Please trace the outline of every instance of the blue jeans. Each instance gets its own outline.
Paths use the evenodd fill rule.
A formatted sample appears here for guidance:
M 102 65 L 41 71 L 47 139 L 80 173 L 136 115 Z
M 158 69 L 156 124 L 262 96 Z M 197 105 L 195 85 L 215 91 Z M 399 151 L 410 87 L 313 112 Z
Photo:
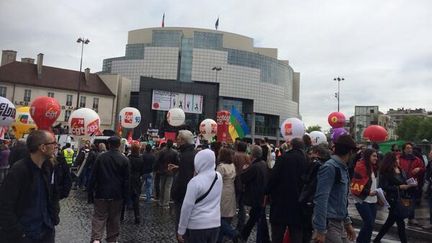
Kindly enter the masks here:
M 234 230 L 231 224 L 232 218 L 226 218 L 222 217 L 221 220 L 221 225 L 219 233 L 218 241 L 216 242 L 223 242 L 223 237 L 226 236 L 230 239 L 231 239 L 235 238 L 238 234 L 238 231 Z
M 376 205 L 377 204 L 373 203 L 361 202 L 363 203 L 356 203 L 355 205 L 362 219 L 363 223 L 357 238 L 357 243 L 369 243 L 371 240 L 372 233 L 377 211 Z
M 143 186 L 142 186 L 144 193 L 144 194 L 146 197 L 146 201 L 150 201 L 152 193 L 152 182 L 153 178 L 152 173 L 147 173 L 149 174 L 145 174 L 142 176 L 143 182 Z

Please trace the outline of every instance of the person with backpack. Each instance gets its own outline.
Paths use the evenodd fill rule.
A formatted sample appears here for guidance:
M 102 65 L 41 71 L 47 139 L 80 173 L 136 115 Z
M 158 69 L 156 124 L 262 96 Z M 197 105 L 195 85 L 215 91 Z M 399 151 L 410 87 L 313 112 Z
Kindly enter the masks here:
M 319 168 L 328 160 L 330 159 L 330 151 L 327 147 L 327 145 L 322 144 L 320 145 L 315 145 L 310 148 L 310 156 L 306 171 L 302 176 L 303 187 L 298 200 L 300 204 L 301 208 L 302 217 L 303 233 L 303 242 L 308 243 L 311 241 L 313 232 L 312 220 L 314 204 L 313 200 L 316 191 L 317 183 L 317 176 Z
M 351 184 L 351 192 L 356 202 L 355 205 L 362 219 L 362 225 L 357 238 L 357 243 L 369 243 L 371 239 L 372 233 L 377 211 L 376 204 L 378 202 L 376 188 L 377 190 L 377 172 L 378 154 L 376 150 L 367 148 L 363 153 L 363 158 L 356 163 Z
M 348 212 L 348 198 L 349 186 L 348 163 L 356 148 L 356 144 L 350 135 L 342 135 L 335 141 L 334 148 L 334 154 L 325 164 L 320 167 L 317 177 L 317 187 L 314 199 L 315 203 L 314 207 L 313 222 L 314 234 L 313 238 L 317 243 L 332 242 L 342 242 L 353 241 L 355 238 L 355 232 L 350 218 Z

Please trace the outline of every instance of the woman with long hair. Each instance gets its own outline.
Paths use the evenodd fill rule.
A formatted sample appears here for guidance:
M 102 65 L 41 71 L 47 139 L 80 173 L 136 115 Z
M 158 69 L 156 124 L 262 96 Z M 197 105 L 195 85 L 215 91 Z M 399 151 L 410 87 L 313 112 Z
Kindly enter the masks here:
M 406 182 L 406 176 L 400 167 L 398 158 L 395 153 L 387 153 L 384 158 L 381 165 L 380 172 L 379 186 L 384 190 L 386 194 L 386 198 L 390 205 L 388 216 L 386 221 L 380 230 L 373 242 L 375 243 L 379 242 L 392 226 L 396 221 L 399 236 L 401 243 L 406 243 L 407 241 L 405 229 L 405 223 L 403 217 L 398 216 L 396 208 L 399 198 L 409 196 L 408 192 L 407 190 L 416 185 L 408 185 Z
M 351 191 L 356 201 L 355 205 L 362 219 L 363 223 L 357 238 L 357 243 L 369 243 L 371 239 L 372 233 L 377 211 L 376 205 L 377 201 L 376 191 L 377 187 L 376 167 L 378 159 L 377 151 L 373 149 L 367 149 L 362 153 L 362 157 L 356 164 L 354 170 L 353 179 L 351 185 Z
M 234 230 L 231 224 L 232 219 L 236 213 L 236 200 L 235 187 L 234 183 L 236 175 L 236 169 L 233 163 L 234 150 L 224 147 L 219 150 L 218 160 L 218 164 L 216 169 L 222 176 L 223 185 L 222 189 L 221 206 L 221 228 L 219 234 L 218 242 L 223 242 L 224 236 L 235 240 L 238 235 L 238 231 Z

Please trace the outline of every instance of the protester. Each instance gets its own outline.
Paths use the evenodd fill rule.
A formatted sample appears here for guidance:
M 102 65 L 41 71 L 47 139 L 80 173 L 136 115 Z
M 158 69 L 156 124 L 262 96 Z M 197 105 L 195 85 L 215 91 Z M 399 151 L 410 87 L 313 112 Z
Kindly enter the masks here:
M 244 190 L 244 186 L 241 180 L 241 175 L 244 170 L 243 168 L 249 167 L 251 162 L 249 157 L 246 153 L 247 147 L 246 143 L 242 141 L 238 141 L 237 146 L 237 150 L 234 155 L 233 159 L 233 163 L 236 169 L 235 187 L 235 191 L 238 210 L 237 219 L 237 230 L 240 231 L 243 229 L 245 222 L 246 215 L 244 205 L 243 198 Z
M 171 165 L 172 171 L 176 171 L 176 175 L 174 183 L 172 190 L 172 198 L 174 202 L 176 221 L 176 225 L 178 225 L 178 221 L 179 219 L 183 201 L 185 197 L 187 186 L 189 182 L 192 178 L 194 174 L 194 160 L 196 152 L 194 150 L 194 140 L 193 135 L 190 131 L 186 130 L 180 130 L 177 137 L 177 144 L 179 148 L 180 154 L 180 161 L 175 165 Z
M 1 144 L 0 142 L 0 185 L 6 176 L 9 168 L 9 159 L 10 151 L 8 146 L 6 143 L 2 142 Z
M 133 210 L 134 210 L 135 224 L 139 225 L 141 223 L 141 219 L 139 207 L 139 197 L 141 193 L 142 182 L 141 178 L 144 174 L 144 163 L 143 159 L 140 155 L 140 143 L 132 143 L 131 148 L 131 154 L 128 156 L 130 169 L 130 199 L 132 200 Z M 124 214 L 127 202 L 124 201 L 121 216 L 122 220 L 124 218 Z
M 128 159 L 119 151 L 120 143 L 120 138 L 116 136 L 113 136 L 108 139 L 109 151 L 101 154 L 96 160 L 92 174 L 88 190 L 90 203 L 94 201 L 94 212 L 92 222 L 91 242 L 96 243 L 100 243 L 102 240 L 104 227 L 106 224 L 106 241 L 111 242 L 116 242 L 119 235 L 120 221 L 120 217 L 123 200 L 127 199 L 129 187 L 129 166 Z
M 362 219 L 362 225 L 357 238 L 357 243 L 369 243 L 371 240 L 372 233 L 377 211 L 376 205 L 378 201 L 376 194 L 377 184 L 377 170 L 378 154 L 376 150 L 372 149 L 366 149 L 363 153 L 363 158 L 359 161 L 356 164 L 351 185 L 351 192 L 354 196 L 356 202 L 355 205 Z
M 313 220 L 313 225 L 315 232 L 313 237 L 315 241 L 320 243 L 329 242 L 345 242 L 348 240 L 354 241 L 355 237 L 355 231 L 351 224 L 351 220 L 348 214 L 348 192 L 349 186 L 348 167 L 348 163 L 356 148 L 356 144 L 349 135 L 341 135 L 336 141 L 334 145 L 334 155 L 323 165 L 319 168 L 317 179 L 317 187 L 315 195 L 315 202 Z
M 10 150 L 9 159 L 8 157 L 10 167 L 12 167 L 13 164 L 18 161 L 29 156 L 29 152 L 26 145 L 26 141 L 23 139 L 19 139 L 21 140 L 16 141 L 14 145 Z
M 235 187 L 234 183 L 236 175 L 236 171 L 235 167 L 233 163 L 233 159 L 234 151 L 228 148 L 221 148 L 219 152 L 218 158 L 219 162 L 216 170 L 220 173 L 222 177 L 223 185 L 221 203 L 221 228 L 219 234 L 218 242 L 223 242 L 224 235 L 225 236 L 235 241 L 239 234 L 238 231 L 234 230 L 231 225 L 232 220 L 236 213 L 236 202 Z
M 72 186 L 72 182 L 70 170 L 69 166 L 66 161 L 62 152 L 61 151 L 57 151 L 57 155 L 54 160 L 54 158 L 53 157 L 54 170 L 55 182 L 56 190 L 58 194 L 58 199 L 63 199 L 68 197 Z
M 416 185 L 407 185 L 405 173 L 400 166 L 400 161 L 394 153 L 387 153 L 384 157 L 380 171 L 379 187 L 383 189 L 386 195 L 386 199 L 390 205 L 388 216 L 385 223 L 381 228 L 378 234 L 375 238 L 373 242 L 376 243 L 380 242 L 383 237 L 393 225 L 396 221 L 399 238 L 402 243 L 406 243 L 407 239 L 405 230 L 405 226 L 404 217 L 400 216 L 397 208 L 398 200 L 401 198 L 410 197 L 409 189 Z
M 152 184 L 153 178 L 152 173 L 156 158 L 152 151 L 152 147 L 149 143 L 145 146 L 145 150 L 142 156 L 144 165 L 143 172 L 144 173 L 142 177 L 143 184 L 143 188 L 144 194 L 146 198 L 145 200 L 146 202 L 150 202 L 151 201 L 152 191 Z
M 402 153 L 399 158 L 400 167 L 404 172 L 407 178 L 414 178 L 417 182 L 421 182 L 423 180 L 425 171 L 425 166 L 423 162 L 417 157 L 413 153 L 413 144 L 409 142 L 402 145 Z M 421 199 L 421 189 L 419 185 L 418 185 L 410 189 L 412 191 L 411 195 L 412 195 L 414 201 L 417 201 Z M 418 226 L 419 222 L 415 218 L 415 209 L 416 203 L 414 206 L 409 217 L 408 224 Z M 417 183 L 422 184 L 423 183 Z
M 431 230 L 432 228 L 432 149 L 429 153 L 428 157 L 429 161 L 425 178 L 426 190 L 426 194 L 428 195 L 429 215 L 430 216 L 428 224 L 423 226 L 423 228 L 427 230 Z
M 57 143 L 53 135 L 47 131 L 41 130 L 34 130 L 28 135 L 26 143 L 30 154 L 29 156 L 14 163 L 3 183 L 0 188 L 0 242 L 39 242 L 48 243 L 55 242 L 55 230 L 54 226 L 59 223 L 59 210 L 58 197 L 55 185 L 55 177 L 53 180 L 53 165 L 50 160 L 55 154 Z
M 270 198 L 270 218 L 272 237 L 272 243 L 282 243 L 283 241 L 285 230 L 289 229 L 290 238 L 292 243 L 302 243 L 302 222 L 301 205 L 299 202 L 300 193 L 303 185 L 302 176 L 305 172 L 307 164 L 307 158 L 304 150 L 305 146 L 301 138 L 295 138 L 291 140 L 292 149 L 278 158 L 272 171 L 266 191 Z
M 173 141 L 168 139 L 165 149 L 160 152 L 157 164 L 158 164 L 158 171 L 160 175 L 160 191 L 159 206 L 165 208 L 169 208 L 169 203 L 171 196 L 171 189 L 173 182 L 174 174 L 170 167 L 169 169 L 169 164 L 174 164 L 174 165 L 178 164 L 178 154 L 173 148 Z
M 66 142 L 65 147 L 62 151 L 63 157 L 65 158 L 66 162 L 67 163 L 69 167 L 71 167 L 73 163 L 74 151 L 71 147 L 71 143 L 67 143 Z
M 268 242 L 268 231 L 265 213 L 265 206 L 263 205 L 266 186 L 268 181 L 268 172 L 266 163 L 262 159 L 262 150 L 260 146 L 252 145 L 251 148 L 251 156 L 252 164 L 246 169 L 247 165 L 244 166 L 244 170 L 241 175 L 241 180 L 245 187 L 245 191 L 243 195 L 244 204 L 251 207 L 249 214 L 249 218 L 241 232 L 241 237 L 246 242 L 255 224 L 257 224 L 257 242 Z
M 177 240 L 180 242 L 185 242 L 184 236 L 187 231 L 187 237 L 186 242 L 191 243 L 214 243 L 217 241 L 219 230 L 221 223 L 220 218 L 221 214 L 220 210 L 220 206 L 222 190 L 222 177 L 219 172 L 215 172 L 215 155 L 213 151 L 209 149 L 204 149 L 196 154 L 194 161 L 196 176 L 191 179 L 187 186 L 187 190 L 183 202 L 181 209 L 181 213 L 177 233 Z
M 303 186 L 298 201 L 300 202 L 301 206 L 303 233 L 303 242 L 307 243 L 311 242 L 313 231 L 312 220 L 314 204 L 313 200 L 316 191 L 317 183 L 317 176 L 319 168 L 328 160 L 330 159 L 330 152 L 325 144 L 317 145 L 311 147 L 310 152 L 309 164 L 307 166 L 307 170 L 302 176 Z

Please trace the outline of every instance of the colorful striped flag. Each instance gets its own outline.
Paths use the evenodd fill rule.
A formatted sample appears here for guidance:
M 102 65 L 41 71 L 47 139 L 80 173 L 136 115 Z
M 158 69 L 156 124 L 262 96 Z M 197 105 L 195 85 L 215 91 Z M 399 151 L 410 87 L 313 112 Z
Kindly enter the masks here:
M 233 141 L 237 138 L 242 138 L 246 135 L 250 133 L 249 127 L 247 125 L 245 121 L 237 109 L 233 106 L 230 112 L 231 112 L 230 119 L 230 123 L 228 131 Z

